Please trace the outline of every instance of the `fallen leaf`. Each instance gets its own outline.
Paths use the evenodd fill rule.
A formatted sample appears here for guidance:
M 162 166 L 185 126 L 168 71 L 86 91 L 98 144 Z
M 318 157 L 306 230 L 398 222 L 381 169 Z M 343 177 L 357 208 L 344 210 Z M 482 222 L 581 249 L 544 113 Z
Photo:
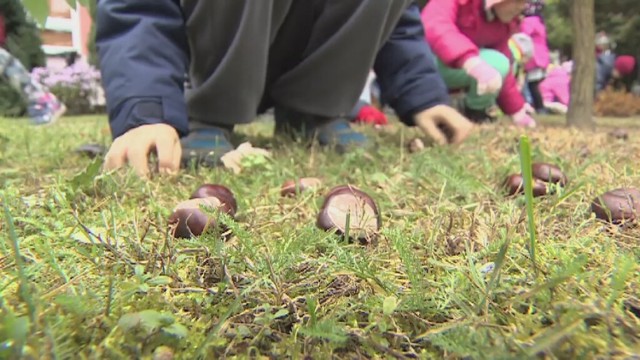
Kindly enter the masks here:
M 245 142 L 238 146 L 238 148 L 227 153 L 221 157 L 221 161 L 225 167 L 230 169 L 236 174 L 240 173 L 242 169 L 242 160 L 247 158 L 254 157 L 270 157 L 270 152 L 264 149 L 260 148 L 256 148 L 252 146 L 250 142 Z
M 70 235 L 71 239 L 72 239 L 80 243 L 92 245 L 100 245 L 102 244 L 100 240 L 106 241 L 108 232 L 107 228 L 99 227 L 93 227 L 91 230 L 90 228 L 91 234 L 87 233 L 84 229 L 78 228 L 73 229 Z

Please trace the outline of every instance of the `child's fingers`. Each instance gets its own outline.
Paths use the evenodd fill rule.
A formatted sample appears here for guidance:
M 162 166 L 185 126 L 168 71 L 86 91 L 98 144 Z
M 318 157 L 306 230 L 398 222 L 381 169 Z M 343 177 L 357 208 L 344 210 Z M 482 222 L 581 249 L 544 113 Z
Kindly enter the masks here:
M 126 142 L 119 139 L 116 139 L 111 146 L 109 150 L 105 156 L 103 167 L 104 171 L 110 171 L 115 170 L 121 168 L 125 164 L 127 151 Z
M 156 146 L 156 150 L 158 158 L 158 169 L 160 172 L 172 174 L 178 172 L 180 164 L 181 147 L 178 139 L 172 136 L 162 136 L 157 141 Z
M 142 141 L 134 143 L 127 151 L 127 156 L 130 165 L 136 172 L 140 177 L 144 178 L 148 177 L 149 171 L 149 153 L 151 149 L 154 145 L 151 138 L 146 138 L 142 139 L 138 139 Z
M 448 141 L 445 135 L 442 131 L 435 123 L 431 118 L 427 120 L 423 120 L 418 122 L 417 124 L 425 134 L 432 138 L 438 145 L 444 145 L 448 143 Z

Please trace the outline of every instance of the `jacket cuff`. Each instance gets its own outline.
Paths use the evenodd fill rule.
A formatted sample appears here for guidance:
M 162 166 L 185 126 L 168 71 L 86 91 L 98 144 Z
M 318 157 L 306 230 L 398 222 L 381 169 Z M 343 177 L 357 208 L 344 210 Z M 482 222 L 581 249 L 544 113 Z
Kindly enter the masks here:
M 174 127 L 178 133 L 180 137 L 188 135 L 188 124 L 187 111 L 185 102 L 169 98 L 155 97 L 141 97 L 139 98 L 131 98 L 126 100 L 116 108 L 110 111 L 110 124 L 112 135 L 114 139 L 134 128 L 144 125 L 164 123 Z
M 513 115 L 519 111 L 523 108 L 525 104 L 524 100 L 514 99 L 515 100 L 507 101 L 499 101 L 499 105 L 501 109 L 505 114 L 510 116 Z
M 457 59 L 454 63 L 454 67 L 460 69 L 462 69 L 465 62 L 469 59 L 473 57 L 479 56 L 479 51 L 474 51 L 476 52 L 468 52 L 466 53 L 462 56 Z
M 445 89 L 429 86 L 422 84 L 409 89 L 412 94 L 420 94 L 416 96 L 401 96 L 399 101 L 391 105 L 401 121 L 408 126 L 415 126 L 415 115 L 423 111 L 439 105 L 450 105 L 450 101 L 449 96 Z

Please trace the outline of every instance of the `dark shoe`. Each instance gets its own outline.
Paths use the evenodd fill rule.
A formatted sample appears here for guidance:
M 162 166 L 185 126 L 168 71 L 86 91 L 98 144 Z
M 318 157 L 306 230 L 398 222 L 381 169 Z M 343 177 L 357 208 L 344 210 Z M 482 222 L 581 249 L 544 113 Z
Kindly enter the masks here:
M 99 144 L 85 144 L 75 149 L 76 153 L 87 156 L 92 159 L 100 156 L 100 157 L 105 155 L 107 151 L 107 149 L 103 146 Z
M 196 166 L 210 167 L 214 167 L 221 164 L 221 157 L 225 154 L 234 149 L 229 139 L 230 135 L 229 130 L 224 128 L 213 126 L 194 129 L 190 131 L 189 135 L 181 139 L 182 149 L 182 166 L 187 167 L 194 162 Z
M 492 123 L 498 119 L 486 109 L 481 110 L 471 109 L 465 106 L 462 112 L 468 119 L 477 124 Z
M 276 107 L 275 112 L 276 126 L 275 131 L 276 135 L 283 135 L 308 141 L 317 140 L 320 145 L 334 147 L 337 152 L 342 153 L 346 152 L 351 149 L 358 148 L 369 149 L 372 145 L 371 141 L 363 134 L 352 129 L 348 120 L 344 118 L 329 118 L 301 113 L 297 111 Z

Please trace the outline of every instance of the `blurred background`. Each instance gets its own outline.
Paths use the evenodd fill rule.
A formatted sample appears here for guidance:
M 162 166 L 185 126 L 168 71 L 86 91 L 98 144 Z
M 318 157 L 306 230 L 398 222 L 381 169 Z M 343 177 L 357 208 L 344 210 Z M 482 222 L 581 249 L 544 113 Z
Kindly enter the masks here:
M 105 111 L 94 43 L 95 25 L 94 18 L 95 0 L 60 0 L 0 0 L 0 6 L 6 18 L 7 32 L 6 48 L 13 54 L 48 87 L 67 104 L 70 114 L 98 113 Z M 640 0 L 595 0 L 596 13 L 595 30 L 600 33 L 605 33 L 611 40 L 616 53 L 632 55 L 640 59 Z M 570 0 L 547 0 L 544 17 L 548 33 L 548 41 L 554 61 L 559 62 L 572 58 L 572 32 L 570 16 Z M 0 116 L 22 116 L 26 107 L 20 97 L 8 84 L 0 82 Z M 637 70 L 625 80 L 629 82 L 627 88 L 640 92 L 640 78 Z M 430 0 L 418 0 L 419 5 L 423 6 Z

